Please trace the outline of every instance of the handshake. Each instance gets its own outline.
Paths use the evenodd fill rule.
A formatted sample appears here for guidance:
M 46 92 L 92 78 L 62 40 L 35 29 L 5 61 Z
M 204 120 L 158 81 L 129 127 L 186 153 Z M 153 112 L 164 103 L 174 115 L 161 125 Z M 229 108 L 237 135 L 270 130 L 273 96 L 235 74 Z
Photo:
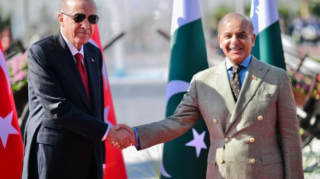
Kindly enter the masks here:
M 106 139 L 110 144 L 119 149 L 123 149 L 128 147 L 132 145 L 135 146 L 136 141 L 135 138 L 135 133 L 134 129 L 124 124 L 119 124 L 115 126 L 111 126 L 107 137 Z

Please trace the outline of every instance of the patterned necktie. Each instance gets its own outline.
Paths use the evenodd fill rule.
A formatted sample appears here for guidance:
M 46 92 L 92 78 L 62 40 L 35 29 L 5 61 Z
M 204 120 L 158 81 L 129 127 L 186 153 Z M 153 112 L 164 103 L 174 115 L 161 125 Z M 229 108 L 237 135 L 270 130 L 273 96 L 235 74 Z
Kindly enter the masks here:
M 235 101 L 237 101 L 238 97 L 239 97 L 240 89 L 241 88 L 240 85 L 240 81 L 239 77 L 238 72 L 239 71 L 241 67 L 239 66 L 233 66 L 233 71 L 230 81 L 231 88 L 234 96 Z
M 90 104 L 91 102 L 91 98 L 89 88 L 88 77 L 86 69 L 83 63 L 82 62 L 83 57 L 81 53 L 77 53 L 76 55 L 75 53 L 75 58 L 77 62 L 77 67 L 78 69 L 83 82 L 87 95 L 89 99 Z

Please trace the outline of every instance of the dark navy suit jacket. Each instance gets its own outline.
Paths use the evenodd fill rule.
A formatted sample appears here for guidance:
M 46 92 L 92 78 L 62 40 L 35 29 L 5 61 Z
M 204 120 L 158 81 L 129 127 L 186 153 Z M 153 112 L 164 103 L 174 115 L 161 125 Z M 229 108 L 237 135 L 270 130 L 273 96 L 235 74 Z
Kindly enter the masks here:
M 57 179 L 86 178 L 90 167 L 93 163 L 96 169 L 96 176 L 100 179 L 102 179 L 102 166 L 103 154 L 102 150 L 103 146 L 101 141 L 109 125 L 103 122 L 104 112 L 102 68 L 103 63 L 101 51 L 90 43 L 84 44 L 84 62 L 87 70 L 91 96 L 91 105 L 88 98 L 81 78 L 72 54 L 62 36 L 60 31 L 57 34 L 46 38 L 32 45 L 28 52 L 28 72 L 29 106 L 30 112 L 25 131 L 24 141 L 25 145 L 23 173 L 22 179 L 48 178 Z

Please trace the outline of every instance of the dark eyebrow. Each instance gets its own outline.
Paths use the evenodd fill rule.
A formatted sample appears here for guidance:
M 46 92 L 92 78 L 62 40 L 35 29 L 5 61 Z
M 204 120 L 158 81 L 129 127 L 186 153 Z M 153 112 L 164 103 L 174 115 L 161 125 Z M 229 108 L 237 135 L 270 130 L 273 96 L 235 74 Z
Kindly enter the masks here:
M 246 34 L 246 31 L 239 31 L 241 32 L 236 32 L 236 34 Z M 230 32 L 226 32 L 224 33 L 222 34 L 224 35 L 232 33 Z

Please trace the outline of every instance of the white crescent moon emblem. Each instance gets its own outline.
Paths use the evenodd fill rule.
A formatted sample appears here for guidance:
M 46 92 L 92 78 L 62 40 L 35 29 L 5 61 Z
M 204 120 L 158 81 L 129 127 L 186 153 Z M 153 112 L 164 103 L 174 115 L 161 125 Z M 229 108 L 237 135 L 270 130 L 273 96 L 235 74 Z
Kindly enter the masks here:
M 178 93 L 184 92 L 188 92 L 187 91 L 190 85 L 189 83 L 184 81 L 178 80 L 173 80 L 168 83 L 167 88 L 166 103 L 168 104 L 169 99 L 174 95 Z M 164 167 L 163 162 L 161 164 L 161 174 L 166 177 L 169 178 L 171 178 L 171 175 L 167 173 Z
M 108 83 L 106 68 L 104 60 L 103 61 L 103 67 L 102 71 L 104 79 L 103 77 L 103 79 L 105 83 L 105 86 L 104 90 L 107 90 L 108 88 L 108 84 L 107 86 Z M 99 47 L 95 41 L 91 38 L 90 38 L 88 42 L 92 43 L 92 44 L 98 48 L 99 48 Z M 102 51 L 101 53 L 103 53 Z
M 163 162 L 161 162 L 161 175 L 162 175 L 168 178 L 171 178 L 171 174 L 170 176 L 165 170 L 164 165 L 163 167 Z
M 0 66 L 2 69 L 6 77 L 8 88 L 9 94 L 11 94 L 11 86 L 10 84 L 8 71 L 6 65 L 4 56 L 2 50 L 0 50 Z
M 103 69 L 102 69 L 104 84 L 104 89 L 105 91 L 108 90 L 108 81 L 106 67 L 103 59 Z
M 104 122 L 112 126 L 114 125 L 112 124 L 111 123 L 108 119 L 108 117 L 110 106 L 107 106 L 104 110 Z
M 167 86 L 167 88 L 166 103 L 168 104 L 169 99 L 174 95 L 178 93 L 184 92 L 188 92 L 187 91 L 190 85 L 189 83 L 184 81 L 178 80 L 173 80 L 169 82 Z

